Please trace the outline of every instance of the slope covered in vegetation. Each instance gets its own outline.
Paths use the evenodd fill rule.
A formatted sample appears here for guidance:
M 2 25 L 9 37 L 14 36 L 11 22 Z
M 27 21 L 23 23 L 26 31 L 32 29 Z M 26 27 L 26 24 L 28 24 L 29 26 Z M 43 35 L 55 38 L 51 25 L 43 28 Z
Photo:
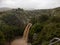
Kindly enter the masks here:
M 49 9 L 37 10 L 24 10 L 19 8 L 17 9 L 13 9 L 8 11 L 0 12 L 0 45 L 6 45 L 4 44 L 13 40 L 13 39 L 19 37 L 23 35 L 23 32 L 25 27 L 27 23 L 31 22 L 33 25 L 31 29 L 30 28 L 29 38 L 28 42 L 29 42 L 33 45 L 48 45 L 50 40 L 55 37 L 56 37 L 60 38 L 60 8 Z M 56 45 L 60 45 L 60 44 L 54 44 Z

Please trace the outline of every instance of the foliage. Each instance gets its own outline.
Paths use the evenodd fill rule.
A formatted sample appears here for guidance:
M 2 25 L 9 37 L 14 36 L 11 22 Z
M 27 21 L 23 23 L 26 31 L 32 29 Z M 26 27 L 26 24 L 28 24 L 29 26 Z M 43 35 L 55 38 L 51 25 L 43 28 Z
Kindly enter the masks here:
M 2 31 L 0 31 L 0 45 L 4 45 L 5 43 L 5 39 L 4 35 Z
M 31 22 L 33 25 L 30 30 L 29 35 L 29 43 L 30 41 L 32 45 L 48 45 L 50 40 L 55 37 L 56 37 L 60 38 L 60 19 L 59 21 L 60 17 L 60 8 L 51 9 L 41 10 L 24 10 L 19 8 L 17 9 L 13 9 L 9 11 L 1 12 L 0 13 L 0 45 L 4 45 L 6 43 L 4 42 L 9 42 L 18 37 L 22 36 L 23 34 L 24 29 L 27 23 Z M 59 43 L 54 44 L 57 45 L 55 44 L 60 45 Z

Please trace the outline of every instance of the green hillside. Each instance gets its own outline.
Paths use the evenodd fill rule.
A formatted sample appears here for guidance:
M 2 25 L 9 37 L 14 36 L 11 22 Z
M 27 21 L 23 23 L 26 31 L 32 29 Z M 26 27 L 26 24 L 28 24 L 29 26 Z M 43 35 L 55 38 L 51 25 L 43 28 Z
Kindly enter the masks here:
M 29 35 L 29 37 L 28 42 L 29 42 L 33 45 L 48 45 L 50 40 L 55 37 L 56 37 L 60 38 L 60 7 L 52 9 L 44 9 L 38 10 L 40 9 L 36 10 L 26 10 L 18 8 L 19 9 L 14 9 L 6 11 L 0 12 L 0 45 L 4 45 L 9 42 L 10 42 L 16 38 L 19 37 L 21 37 L 23 34 L 24 29 L 27 24 L 28 22 L 29 24 L 29 22 L 33 24 L 33 25 L 30 30 Z M 54 45 L 60 45 L 58 42 L 57 44 Z M 33 35 L 36 34 L 35 36 Z

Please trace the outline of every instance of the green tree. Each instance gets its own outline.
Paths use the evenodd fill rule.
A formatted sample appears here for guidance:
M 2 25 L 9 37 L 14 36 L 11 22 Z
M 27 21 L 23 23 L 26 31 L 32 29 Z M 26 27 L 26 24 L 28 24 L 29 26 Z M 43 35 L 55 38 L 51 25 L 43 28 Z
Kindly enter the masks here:
M 0 33 L 0 45 L 4 45 L 6 40 L 5 41 L 5 36 L 1 30 Z

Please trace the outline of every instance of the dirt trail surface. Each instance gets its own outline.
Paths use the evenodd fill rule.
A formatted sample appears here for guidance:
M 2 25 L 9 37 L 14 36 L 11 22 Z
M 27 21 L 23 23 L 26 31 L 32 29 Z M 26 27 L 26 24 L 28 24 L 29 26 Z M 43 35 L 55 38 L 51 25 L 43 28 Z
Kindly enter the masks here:
M 29 30 L 32 25 L 30 22 L 26 27 L 23 34 L 23 37 L 19 39 L 17 39 L 11 42 L 11 45 L 28 45 L 27 40 L 28 40 L 28 36 Z
M 18 39 L 14 40 L 11 44 L 12 45 L 28 45 L 26 41 L 23 39 Z
M 30 22 L 26 27 L 24 32 L 23 35 L 23 39 L 27 41 L 28 39 L 29 30 L 32 25 Z

